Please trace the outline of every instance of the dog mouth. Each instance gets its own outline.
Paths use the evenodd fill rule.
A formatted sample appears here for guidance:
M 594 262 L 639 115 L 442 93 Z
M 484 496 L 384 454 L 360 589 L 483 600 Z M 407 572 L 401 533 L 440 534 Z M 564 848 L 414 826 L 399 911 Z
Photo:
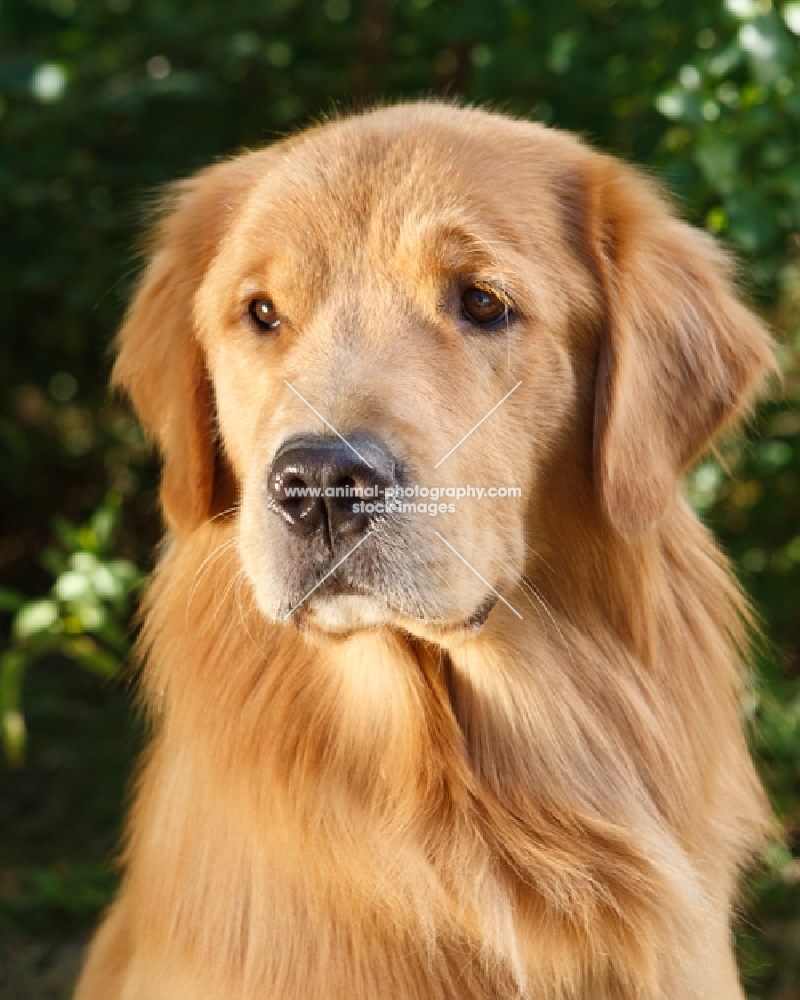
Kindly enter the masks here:
M 464 629 L 475 631 L 480 630 L 487 620 L 496 605 L 498 600 L 498 596 L 492 593 L 483 600 L 476 610 L 460 627 Z

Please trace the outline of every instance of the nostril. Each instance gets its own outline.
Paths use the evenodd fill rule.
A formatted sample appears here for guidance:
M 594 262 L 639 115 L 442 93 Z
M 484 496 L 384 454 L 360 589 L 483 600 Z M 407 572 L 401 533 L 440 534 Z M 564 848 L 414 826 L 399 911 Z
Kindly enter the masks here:
M 306 520 L 311 520 L 319 503 L 306 479 L 297 474 L 285 469 L 279 468 L 274 471 L 269 483 L 269 504 L 276 510 L 292 525 L 297 525 Z
M 278 491 L 285 500 L 289 501 L 306 496 L 309 490 L 308 483 L 302 477 L 295 475 L 288 475 L 280 477 L 277 487 Z
M 307 483 L 298 477 L 290 477 L 283 482 L 282 495 L 282 502 L 284 507 L 287 512 L 295 512 L 301 516 L 303 511 L 307 508 L 309 499 Z
M 333 489 L 330 496 L 338 506 L 345 508 L 358 499 L 358 483 L 355 477 L 351 475 L 343 475 L 335 480 L 332 484 Z

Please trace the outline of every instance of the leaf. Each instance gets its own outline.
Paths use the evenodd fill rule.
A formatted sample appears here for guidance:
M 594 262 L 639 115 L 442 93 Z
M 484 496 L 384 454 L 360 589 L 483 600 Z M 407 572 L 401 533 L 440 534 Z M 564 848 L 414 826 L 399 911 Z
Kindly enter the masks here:
M 79 638 L 65 640 L 59 647 L 61 652 L 73 659 L 77 660 L 83 667 L 100 676 L 106 678 L 115 676 L 121 668 L 121 663 L 116 657 L 102 648 L 91 637 L 83 636 Z
M 52 576 L 56 577 L 66 569 L 66 561 L 63 553 L 53 548 L 48 548 L 40 552 L 39 561 L 43 568 L 49 572 Z
M 695 160 L 712 188 L 723 194 L 730 194 L 735 187 L 740 159 L 740 147 L 735 137 L 722 135 L 709 131 L 697 143 L 694 154 Z
M 100 550 L 105 552 L 110 544 L 120 518 L 120 507 L 119 500 L 112 497 L 107 498 L 103 506 L 92 516 L 90 524 Z
M 17 613 L 12 626 L 13 633 L 18 638 L 23 640 L 40 633 L 45 632 L 49 629 L 58 621 L 59 615 L 58 604 L 53 600 L 48 598 L 33 601 L 27 604 Z
M 77 536 L 77 530 L 71 523 L 61 516 L 56 516 L 52 523 L 54 532 L 61 543 L 69 552 L 78 547 Z
M 734 41 L 715 54 L 710 60 L 708 64 L 708 70 L 711 75 L 717 78 L 726 77 L 736 68 L 742 59 L 743 55 L 742 49 L 738 43 Z
M 123 586 L 107 566 L 103 565 L 98 565 L 91 575 L 91 584 L 98 597 L 108 600 L 120 599 L 124 592 Z
M 659 94 L 655 100 L 655 106 L 660 113 L 670 119 L 688 121 L 698 123 L 703 121 L 702 103 L 697 94 L 679 87 L 674 87 Z
M 800 2 L 797 0 L 792 0 L 792 2 L 786 4 L 783 9 L 783 17 L 786 24 L 790 31 L 796 35 L 800 35 Z
M 757 191 L 740 190 L 725 201 L 725 207 L 729 222 L 727 233 L 730 239 L 743 250 L 750 253 L 762 251 L 774 240 L 777 232 L 775 218 L 763 196 Z
M 100 564 L 94 553 L 84 551 L 74 552 L 69 561 L 72 569 L 78 573 L 88 575 L 92 574 Z
M 13 649 L 8 649 L 0 657 L 0 712 L 4 712 L 18 707 L 20 703 L 20 693 L 22 681 L 27 662 L 27 657 L 23 652 Z
M 100 603 L 95 600 L 89 600 L 79 604 L 75 610 L 76 615 L 83 629 L 90 632 L 95 631 L 103 627 L 107 619 L 107 614 L 106 610 Z
M 141 573 L 134 563 L 129 560 L 123 559 L 114 559 L 107 563 L 108 570 L 121 582 L 125 585 L 129 586 L 137 582 L 141 577 Z
M 775 13 L 771 13 L 741 26 L 738 37 L 740 45 L 747 55 L 754 78 L 763 85 L 768 85 L 776 80 L 784 71 L 792 56 L 793 43 L 789 41 L 782 23 Z
M 18 768 L 23 764 L 27 739 L 27 732 L 24 717 L 18 710 L 9 710 L 2 715 L 2 736 L 5 759 L 11 767 Z
M 74 571 L 67 571 L 58 578 L 53 589 L 54 594 L 62 601 L 76 601 L 86 597 L 91 592 L 91 584 L 89 579 L 85 574 Z
M 756 17 L 760 11 L 759 5 L 756 0 L 724 0 L 724 6 L 727 11 L 734 16 L 740 19 L 746 19 Z
M 11 612 L 16 612 L 24 605 L 25 599 L 22 595 L 8 588 L 0 587 L 0 611 Z

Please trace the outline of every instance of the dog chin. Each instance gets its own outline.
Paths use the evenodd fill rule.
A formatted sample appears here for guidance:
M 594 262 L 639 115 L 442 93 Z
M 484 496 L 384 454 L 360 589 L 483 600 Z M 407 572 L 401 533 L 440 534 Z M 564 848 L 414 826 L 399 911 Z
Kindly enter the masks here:
M 335 635 L 347 635 L 357 631 L 379 629 L 385 627 L 399 628 L 428 641 L 438 641 L 445 634 L 456 632 L 479 633 L 497 602 L 494 595 L 489 595 L 470 616 L 458 621 L 450 622 L 433 619 L 429 620 L 408 616 L 392 608 L 384 601 L 378 598 L 364 595 L 336 594 L 321 596 L 308 602 L 308 607 L 297 610 L 293 616 L 298 627 Z
M 295 614 L 298 625 L 309 627 L 331 634 L 344 634 L 367 629 L 375 629 L 385 626 L 398 624 L 398 615 L 383 601 L 370 596 L 346 594 L 322 596 L 309 602 L 308 608 L 298 610 Z

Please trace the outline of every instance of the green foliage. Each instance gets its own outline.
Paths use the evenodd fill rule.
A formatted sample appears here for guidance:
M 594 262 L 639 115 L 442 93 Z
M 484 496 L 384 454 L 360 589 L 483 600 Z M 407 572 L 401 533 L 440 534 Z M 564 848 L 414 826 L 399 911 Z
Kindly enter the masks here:
M 5 752 L 8 763 L 21 764 L 25 743 L 25 724 L 21 709 L 21 689 L 26 670 L 38 660 L 51 654 L 60 654 L 104 678 L 116 675 L 128 650 L 128 624 L 133 596 L 143 576 L 130 560 L 115 557 L 113 553 L 114 535 L 120 512 L 120 497 L 109 493 L 104 503 L 83 526 L 76 528 L 63 518 L 56 518 L 54 526 L 58 544 L 42 551 L 41 562 L 55 580 L 47 596 L 28 600 L 8 589 L 0 594 L 3 607 L 14 612 L 9 645 L 0 655 L 0 719 Z
M 797 87 L 800 52 L 794 33 L 800 32 L 796 4 L 787 4 L 781 13 L 768 4 L 739 0 L 728 0 L 725 6 L 732 16 L 702 36 L 703 47 L 681 67 L 673 84 L 659 94 L 655 105 L 674 124 L 662 139 L 672 161 L 668 170 L 692 200 L 692 207 L 712 231 L 723 234 L 741 252 L 749 256 L 751 263 L 750 279 L 763 291 L 775 295 L 775 282 L 785 261 L 787 238 L 800 228 L 800 164 L 796 158 L 800 120 L 800 91 Z
M 775 850 L 752 886 L 754 931 L 743 934 L 740 952 L 754 990 L 765 1000 L 795 1000 L 800 980 L 798 836 L 800 825 L 800 394 L 800 8 L 798 0 L 394 0 L 96 0 L 4 0 L 0 7 L 0 318 L 0 626 L 0 720 L 7 759 L 20 765 L 25 737 L 22 696 L 46 676 L 54 698 L 29 745 L 27 766 L 36 771 L 49 746 L 62 762 L 79 739 L 57 731 L 76 703 L 51 679 L 77 662 L 102 679 L 116 672 L 128 649 L 128 615 L 160 526 L 155 499 L 155 467 L 129 414 L 107 395 L 108 348 L 138 267 L 133 256 L 139 211 L 154 187 L 244 147 L 260 145 L 338 107 L 358 106 L 376 99 L 451 93 L 581 132 L 592 143 L 650 166 L 673 191 L 686 215 L 730 245 L 740 258 L 742 287 L 775 327 L 785 382 L 758 416 L 744 445 L 727 445 L 696 469 L 687 485 L 692 502 L 722 537 L 761 613 L 767 636 L 754 695 L 755 745 L 786 833 L 786 847 Z M 13 910 L 18 925 L 32 927 L 32 912 L 89 912 L 104 893 L 96 855 L 56 869 L 39 855 L 19 877 Z M 37 807 L 44 816 L 57 794 L 45 781 Z M 16 812 L 5 838 L 25 823 Z

